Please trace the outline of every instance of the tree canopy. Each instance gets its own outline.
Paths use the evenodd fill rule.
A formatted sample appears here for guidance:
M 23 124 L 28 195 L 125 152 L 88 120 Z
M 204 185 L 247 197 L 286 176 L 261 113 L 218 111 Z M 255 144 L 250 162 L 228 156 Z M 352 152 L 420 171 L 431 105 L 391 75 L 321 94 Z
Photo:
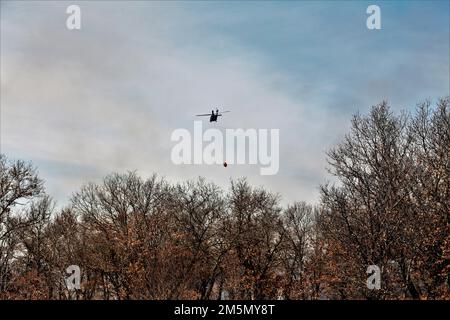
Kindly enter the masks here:
M 57 210 L 34 166 L 21 160 L 11 161 L 4 155 L 0 155 L 0 299 L 341 299 L 450 299 L 450 115 L 449 98 L 443 98 L 434 106 L 429 102 L 419 104 L 414 114 L 394 114 L 386 101 L 374 106 L 368 115 L 354 115 L 350 131 L 341 142 L 327 153 L 328 169 L 338 182 L 320 186 L 321 200 L 315 204 L 296 202 L 284 208 L 280 204 L 280 196 L 259 187 L 252 186 L 244 179 L 232 181 L 227 191 L 202 178 L 173 184 L 155 175 L 145 179 L 133 172 L 109 174 L 101 183 L 89 183 L 76 192 L 67 206 Z M 372 264 L 381 269 L 381 289 L 372 291 L 366 286 L 367 268 Z M 68 290 L 66 267 L 77 264 L 81 271 L 81 288 Z

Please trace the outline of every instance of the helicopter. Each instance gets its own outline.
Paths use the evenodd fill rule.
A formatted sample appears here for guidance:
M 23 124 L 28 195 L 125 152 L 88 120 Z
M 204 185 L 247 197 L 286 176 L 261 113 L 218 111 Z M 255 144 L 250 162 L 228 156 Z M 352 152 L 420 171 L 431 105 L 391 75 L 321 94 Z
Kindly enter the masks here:
M 223 115 L 223 113 L 227 113 L 231 111 L 224 111 L 220 113 L 218 109 L 215 110 L 217 111 L 212 110 L 210 114 L 199 114 L 195 116 L 210 116 L 210 122 L 217 122 L 218 117 Z

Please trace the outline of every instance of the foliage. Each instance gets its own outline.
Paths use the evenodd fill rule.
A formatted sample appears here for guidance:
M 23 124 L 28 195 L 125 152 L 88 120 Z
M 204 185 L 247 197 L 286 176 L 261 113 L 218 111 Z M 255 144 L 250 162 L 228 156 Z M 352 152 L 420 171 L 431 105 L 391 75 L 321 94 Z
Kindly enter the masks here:
M 328 152 L 329 172 L 337 178 L 337 183 L 321 185 L 321 202 L 314 207 L 300 201 L 282 209 L 279 196 L 260 188 L 254 188 L 244 179 L 232 181 L 228 191 L 202 179 L 171 185 L 155 175 L 145 180 L 133 172 L 109 175 L 99 184 L 89 183 L 74 194 L 69 205 L 63 209 L 56 210 L 33 166 L 22 161 L 10 162 L 4 155 L 0 156 L 0 298 L 7 299 L 336 299 L 450 299 L 450 106 L 447 98 L 440 100 L 434 109 L 429 102 L 421 103 L 413 116 L 403 113 L 398 116 L 393 114 L 386 102 L 373 107 L 368 116 L 354 115 L 350 133 L 335 147 Z M 77 264 L 82 272 L 81 288 L 71 292 L 66 285 L 66 267 Z M 366 285 L 368 265 L 378 265 L 382 273 L 381 290 L 369 290 Z

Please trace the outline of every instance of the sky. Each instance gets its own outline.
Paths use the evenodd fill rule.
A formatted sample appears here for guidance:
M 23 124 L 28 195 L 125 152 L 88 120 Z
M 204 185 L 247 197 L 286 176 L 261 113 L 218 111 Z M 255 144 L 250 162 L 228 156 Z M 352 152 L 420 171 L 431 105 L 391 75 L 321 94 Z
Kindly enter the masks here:
M 296 201 L 319 202 L 319 185 L 334 180 L 328 172 L 325 152 L 338 143 L 349 130 L 351 116 L 356 113 L 366 114 L 372 105 L 387 99 L 394 111 L 405 110 L 413 111 L 417 103 L 429 99 L 433 101 L 450 94 L 449 1 L 180 1 L 1 1 L 0 60 L 0 151 L 9 158 L 31 161 L 38 169 L 48 192 L 61 206 L 67 204 L 72 194 L 87 182 L 99 182 L 108 173 L 135 170 L 144 178 L 156 173 L 172 182 L 204 177 L 227 189 L 230 180 L 245 176 L 250 183 L 280 194 L 284 204 Z M 258 165 L 174 165 L 171 160 L 171 132 L 184 127 L 192 132 L 196 113 L 207 113 L 217 105 L 232 111 L 215 123 L 203 122 L 204 128 L 280 129 L 280 168 L 276 175 L 261 176 Z M 66 8 L 73 3 L 81 7 L 81 30 L 68 30 Z M 381 10 L 381 31 L 366 28 L 367 6 L 377 4 Z

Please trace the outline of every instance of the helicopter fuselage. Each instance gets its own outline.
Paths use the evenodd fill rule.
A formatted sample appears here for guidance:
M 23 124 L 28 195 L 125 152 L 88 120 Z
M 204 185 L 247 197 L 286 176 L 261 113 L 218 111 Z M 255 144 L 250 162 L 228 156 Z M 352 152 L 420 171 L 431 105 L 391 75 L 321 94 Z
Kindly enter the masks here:
M 218 114 L 216 114 L 212 113 L 210 117 L 210 122 L 217 122 Z

